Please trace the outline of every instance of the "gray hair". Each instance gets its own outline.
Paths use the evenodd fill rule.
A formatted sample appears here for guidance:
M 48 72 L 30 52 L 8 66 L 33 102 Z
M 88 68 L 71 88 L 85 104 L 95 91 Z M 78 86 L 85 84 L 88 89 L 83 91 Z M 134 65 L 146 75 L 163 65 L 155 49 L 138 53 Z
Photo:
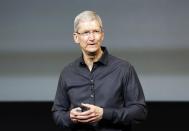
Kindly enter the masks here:
M 99 15 L 95 14 L 97 13 L 93 11 L 84 11 L 82 12 L 75 17 L 74 24 L 74 32 L 77 32 L 78 30 L 78 26 L 80 21 L 83 20 L 88 20 L 92 21 L 93 20 L 97 20 L 99 22 L 101 30 L 102 29 L 103 29 L 102 21 Z

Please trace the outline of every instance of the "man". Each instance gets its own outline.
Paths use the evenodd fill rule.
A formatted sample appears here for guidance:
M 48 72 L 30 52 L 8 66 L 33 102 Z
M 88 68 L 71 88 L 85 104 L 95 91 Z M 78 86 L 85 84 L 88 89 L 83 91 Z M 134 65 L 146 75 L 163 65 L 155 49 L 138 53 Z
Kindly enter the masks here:
M 82 52 L 82 56 L 66 66 L 60 75 L 56 94 L 52 110 L 55 123 L 65 129 L 76 131 L 127 131 L 131 130 L 131 126 L 133 123 L 137 123 L 145 119 L 147 112 L 146 107 L 145 100 L 142 88 L 136 73 L 134 67 L 126 61 L 122 60 L 111 55 L 107 51 L 106 47 L 102 47 L 102 42 L 104 38 L 104 34 L 102 22 L 99 16 L 95 12 L 91 11 L 84 11 L 79 14 L 75 19 L 74 24 L 74 31 L 73 36 L 75 41 L 80 47 Z

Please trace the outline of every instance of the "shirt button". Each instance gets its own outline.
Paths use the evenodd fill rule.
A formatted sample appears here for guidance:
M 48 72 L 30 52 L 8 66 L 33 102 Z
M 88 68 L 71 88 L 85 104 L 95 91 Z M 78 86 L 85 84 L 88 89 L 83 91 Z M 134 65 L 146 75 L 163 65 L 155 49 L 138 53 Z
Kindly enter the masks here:
M 90 95 L 92 99 L 94 96 L 93 94 Z

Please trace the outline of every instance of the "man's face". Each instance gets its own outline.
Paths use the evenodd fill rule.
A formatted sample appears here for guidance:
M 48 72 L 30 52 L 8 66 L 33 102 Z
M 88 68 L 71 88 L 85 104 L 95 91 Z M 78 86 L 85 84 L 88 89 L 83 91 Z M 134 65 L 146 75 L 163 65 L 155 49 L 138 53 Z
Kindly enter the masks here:
M 92 21 L 80 21 L 79 25 L 77 26 L 79 27 L 77 33 L 74 33 L 74 38 L 75 42 L 79 44 L 82 51 L 86 53 L 93 53 L 98 51 L 102 48 L 100 48 L 104 37 L 104 33 L 101 28 L 99 23 L 97 22 L 99 21 L 94 20 Z

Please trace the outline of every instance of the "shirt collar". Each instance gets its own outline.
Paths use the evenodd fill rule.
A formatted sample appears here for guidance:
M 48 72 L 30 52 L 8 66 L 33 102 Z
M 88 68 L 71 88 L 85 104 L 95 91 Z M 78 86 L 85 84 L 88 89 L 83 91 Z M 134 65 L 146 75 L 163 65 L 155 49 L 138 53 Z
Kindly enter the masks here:
M 107 48 L 102 46 L 101 48 L 103 52 L 103 53 L 100 59 L 98 59 L 100 60 L 95 63 L 99 63 L 103 65 L 107 65 L 108 63 L 108 56 L 109 54 L 107 49 L 105 49 Z M 82 65 L 86 65 L 83 58 L 83 53 L 79 59 L 79 64 Z

